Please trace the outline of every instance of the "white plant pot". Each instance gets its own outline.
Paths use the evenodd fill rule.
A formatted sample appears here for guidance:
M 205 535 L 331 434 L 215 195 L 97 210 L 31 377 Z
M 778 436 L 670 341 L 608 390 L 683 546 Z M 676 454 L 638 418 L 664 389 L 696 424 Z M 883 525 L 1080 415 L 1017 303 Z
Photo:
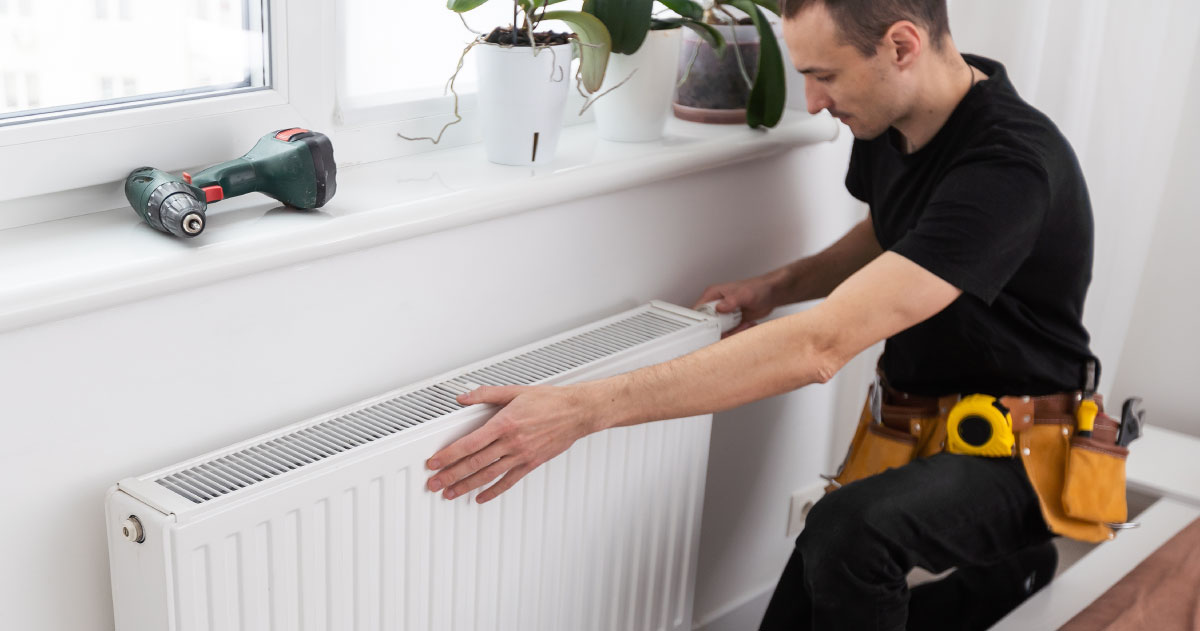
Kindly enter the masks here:
M 536 49 L 529 47 L 504 47 L 494 44 L 482 43 L 475 46 L 478 64 L 478 107 L 487 157 L 492 162 L 509 165 L 529 165 L 546 163 L 554 158 L 570 83 L 571 43 Z
M 615 90 L 600 97 L 593 105 L 599 137 L 607 140 L 629 142 L 642 142 L 658 140 L 662 137 L 664 124 L 670 112 L 679 55 L 682 28 L 649 31 L 641 47 L 633 55 L 615 54 L 610 56 L 602 88 L 600 94 L 620 84 Z

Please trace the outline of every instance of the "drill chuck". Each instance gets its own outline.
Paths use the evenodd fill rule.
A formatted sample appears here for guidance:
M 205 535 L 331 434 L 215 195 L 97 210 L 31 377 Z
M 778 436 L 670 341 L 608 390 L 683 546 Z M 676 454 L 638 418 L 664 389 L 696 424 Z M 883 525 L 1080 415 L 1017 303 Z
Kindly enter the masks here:
M 204 230 L 207 202 L 198 197 L 194 188 L 179 180 L 167 180 L 157 186 L 152 190 L 146 203 L 144 216 L 149 224 L 157 229 L 184 238 L 196 237 Z
M 196 198 L 186 193 L 175 193 L 165 199 L 160 208 L 160 220 L 164 228 L 171 233 L 180 237 L 193 237 L 199 235 L 203 230 L 205 224 L 204 207 Z

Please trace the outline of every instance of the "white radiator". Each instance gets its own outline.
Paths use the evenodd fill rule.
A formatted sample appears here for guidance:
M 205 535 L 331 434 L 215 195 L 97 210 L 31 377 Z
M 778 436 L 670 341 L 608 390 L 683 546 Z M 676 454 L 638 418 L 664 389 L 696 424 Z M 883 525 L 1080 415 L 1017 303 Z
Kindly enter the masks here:
M 117 631 L 178 631 L 537 630 L 690 630 L 711 416 L 681 419 L 607 431 L 588 436 L 487 505 L 463 498 L 448 502 L 425 490 L 425 460 L 439 449 L 481 425 L 496 409 L 489 406 L 460 407 L 454 396 L 482 384 L 560 384 L 605 377 L 676 357 L 718 340 L 720 329 L 717 318 L 665 303 L 654 303 L 479 363 L 116 485 L 107 498 L 108 541 Z

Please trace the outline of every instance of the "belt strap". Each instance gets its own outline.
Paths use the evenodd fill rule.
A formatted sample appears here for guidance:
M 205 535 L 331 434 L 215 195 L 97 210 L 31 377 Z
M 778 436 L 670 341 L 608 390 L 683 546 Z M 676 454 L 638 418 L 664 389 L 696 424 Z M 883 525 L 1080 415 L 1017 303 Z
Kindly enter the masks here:
M 1081 392 L 1067 392 L 1033 397 L 1029 396 L 1006 396 L 999 399 L 1000 403 L 1009 409 L 1013 422 L 1014 432 L 1020 432 L 1036 423 L 1062 423 L 1073 424 L 1075 420 L 1075 412 L 1081 399 Z
M 1019 432 L 1035 424 L 1073 424 L 1075 411 L 1081 399 L 1081 393 L 1077 391 L 1037 396 L 1010 395 L 998 399 L 1011 413 L 1015 432 Z M 911 420 L 921 418 L 944 417 L 961 396 L 955 395 L 936 397 L 913 395 L 897 391 L 885 385 L 883 402 L 881 406 L 881 420 L 884 425 L 906 432 Z

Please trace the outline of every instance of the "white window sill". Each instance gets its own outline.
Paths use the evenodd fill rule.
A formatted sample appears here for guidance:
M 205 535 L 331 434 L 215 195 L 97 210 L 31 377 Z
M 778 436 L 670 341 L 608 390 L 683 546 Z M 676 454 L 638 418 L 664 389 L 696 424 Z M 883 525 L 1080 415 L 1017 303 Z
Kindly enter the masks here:
M 789 110 L 779 127 L 766 133 L 739 126 L 708 126 L 670 119 L 664 140 L 648 143 L 619 143 L 597 140 L 592 123 L 564 128 L 555 162 L 543 167 L 510 167 L 488 163 L 480 144 L 341 168 L 335 196 L 324 208 L 314 211 L 289 211 L 270 198 L 255 194 L 213 205 L 205 233 L 194 240 L 181 240 L 151 229 L 127 207 L 0 231 L 0 331 L 6 331 L 265 270 L 365 248 L 568 201 L 624 189 L 719 166 L 766 156 L 799 146 L 835 139 L 839 126 L 826 113 L 813 117 Z

